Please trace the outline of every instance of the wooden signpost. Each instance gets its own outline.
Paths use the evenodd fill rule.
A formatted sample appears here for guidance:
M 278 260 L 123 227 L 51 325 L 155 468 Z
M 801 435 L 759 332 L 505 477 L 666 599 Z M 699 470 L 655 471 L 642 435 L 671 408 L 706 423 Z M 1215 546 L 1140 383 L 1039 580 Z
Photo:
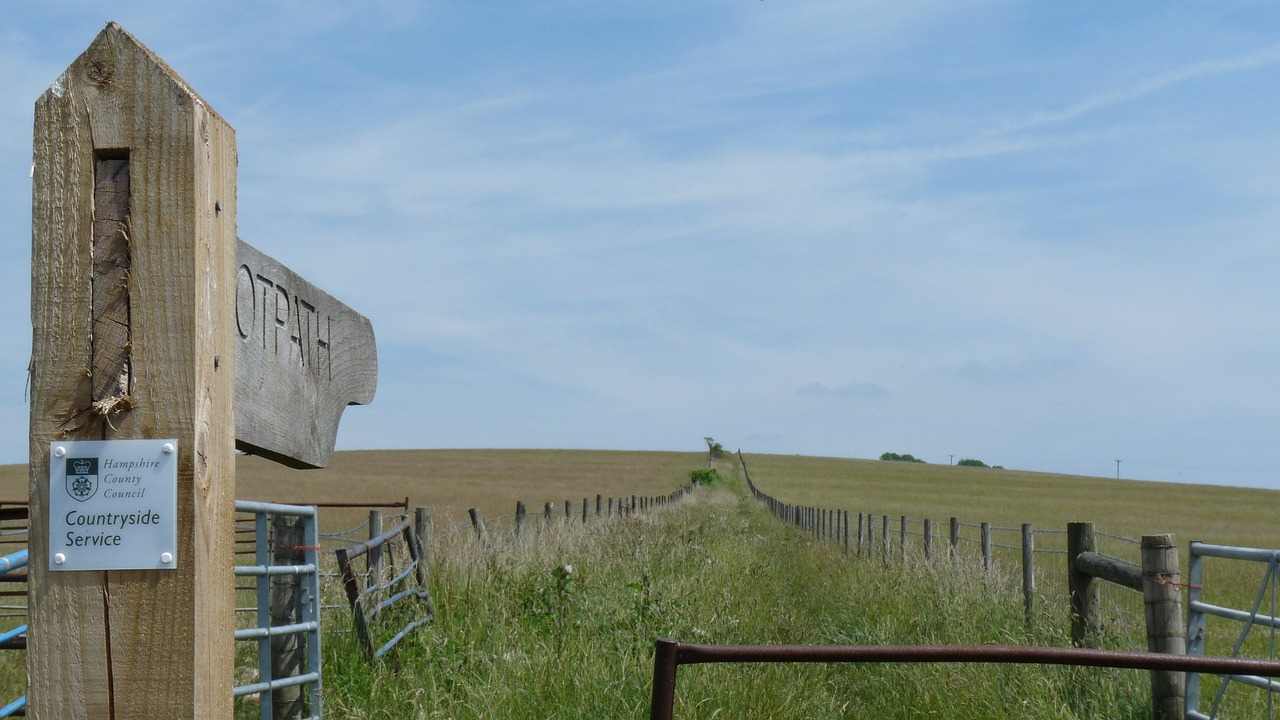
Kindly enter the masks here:
M 233 568 L 234 448 L 239 447 L 299 468 L 327 464 L 343 407 L 371 401 L 376 383 L 376 355 L 370 322 L 275 261 L 236 239 L 236 151 L 234 130 L 168 66 L 123 29 L 112 22 L 36 102 L 34 139 L 32 281 L 33 360 L 31 373 L 28 715 L 59 720 L 78 718 L 230 718 L 232 703 L 234 596 Z M 150 558 L 101 570 L 58 571 L 45 558 L 67 539 L 49 536 L 50 508 L 66 501 L 50 483 L 54 443 L 155 439 L 176 456 L 176 543 L 160 567 Z

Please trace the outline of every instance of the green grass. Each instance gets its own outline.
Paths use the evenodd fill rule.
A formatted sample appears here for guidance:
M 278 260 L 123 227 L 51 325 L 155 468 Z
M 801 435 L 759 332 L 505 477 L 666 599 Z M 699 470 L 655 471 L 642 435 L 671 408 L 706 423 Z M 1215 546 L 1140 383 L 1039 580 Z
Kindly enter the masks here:
M 663 636 L 690 642 L 761 644 L 811 643 L 1064 644 L 1065 625 L 1050 622 L 1027 630 L 1019 602 L 1006 579 L 916 563 L 903 567 L 849 556 L 830 544 L 818 543 L 778 523 L 736 486 L 703 488 L 683 503 L 633 520 L 559 527 L 516 543 L 499 542 L 487 547 L 463 535 L 436 547 L 431 577 L 438 615 L 434 626 L 413 636 L 391 662 L 370 666 L 359 660 L 347 636 L 334 636 L 326 648 L 326 711 L 339 718 L 605 718 L 646 716 L 651 688 L 653 642 Z M 1090 718 L 1146 718 L 1146 676 L 1133 672 L 986 666 L 892 665 L 725 665 L 682 668 L 677 693 L 677 717 Z

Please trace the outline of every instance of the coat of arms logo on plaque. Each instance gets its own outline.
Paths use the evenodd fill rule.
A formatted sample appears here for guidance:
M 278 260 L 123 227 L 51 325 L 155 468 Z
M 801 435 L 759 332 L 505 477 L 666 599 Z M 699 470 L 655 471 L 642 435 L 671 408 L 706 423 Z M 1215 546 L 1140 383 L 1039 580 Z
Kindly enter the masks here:
M 85 502 L 94 496 L 98 488 L 98 458 L 67 458 L 66 463 L 66 491 L 71 498 L 81 502 Z

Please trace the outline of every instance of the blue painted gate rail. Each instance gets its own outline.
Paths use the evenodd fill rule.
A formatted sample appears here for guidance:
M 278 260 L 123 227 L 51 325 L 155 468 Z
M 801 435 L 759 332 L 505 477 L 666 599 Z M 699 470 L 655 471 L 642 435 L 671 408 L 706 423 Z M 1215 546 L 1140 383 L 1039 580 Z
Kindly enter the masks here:
M 234 688 L 234 698 L 260 694 L 259 711 L 261 720 L 271 720 L 273 716 L 273 693 L 283 688 L 301 685 L 307 686 L 308 720 L 319 720 L 322 714 L 320 606 L 317 513 L 315 506 L 299 506 L 256 502 L 236 501 L 236 512 L 254 514 L 255 532 L 255 566 L 235 566 L 235 576 L 254 577 L 257 602 L 256 627 L 235 631 L 236 641 L 256 641 L 258 646 L 258 682 Z M 272 565 L 269 516 L 285 515 L 301 517 L 303 529 L 303 563 L 299 565 Z M 271 578 L 285 575 L 299 576 L 302 582 L 300 622 L 277 626 L 271 624 Z M 290 634 L 303 635 L 306 653 L 306 672 L 291 677 L 273 678 L 271 638 Z
M 0 573 L 5 573 L 25 567 L 28 563 L 28 549 L 23 549 L 0 558 Z M 27 700 L 25 695 L 0 708 L 0 718 L 10 717 L 20 714 L 25 714 Z M 24 624 L 0 635 L 0 645 L 21 637 L 25 637 L 28 625 Z

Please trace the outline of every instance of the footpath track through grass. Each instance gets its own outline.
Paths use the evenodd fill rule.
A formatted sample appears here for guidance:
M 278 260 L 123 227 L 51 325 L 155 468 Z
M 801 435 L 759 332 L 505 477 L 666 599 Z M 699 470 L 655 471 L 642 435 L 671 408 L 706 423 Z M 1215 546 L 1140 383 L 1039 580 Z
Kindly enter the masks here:
M 611 520 L 583 526 L 560 525 L 512 543 L 500 540 L 488 546 L 461 535 L 434 547 L 431 576 L 438 620 L 408 641 L 390 662 L 368 667 L 343 635 L 333 637 L 326 648 L 326 713 L 338 718 L 646 718 L 651 687 L 653 642 L 660 637 L 721 644 L 866 643 L 959 644 L 1065 644 L 1066 627 L 1058 622 L 1027 630 L 1013 581 L 955 570 L 948 564 L 900 566 L 846 556 L 838 547 L 817 543 L 772 519 L 737 484 L 701 489 L 679 505 L 627 521 Z M 1146 675 L 1135 671 L 968 665 L 724 665 L 682 668 L 677 693 L 677 718 L 778 718 L 1146 718 Z

